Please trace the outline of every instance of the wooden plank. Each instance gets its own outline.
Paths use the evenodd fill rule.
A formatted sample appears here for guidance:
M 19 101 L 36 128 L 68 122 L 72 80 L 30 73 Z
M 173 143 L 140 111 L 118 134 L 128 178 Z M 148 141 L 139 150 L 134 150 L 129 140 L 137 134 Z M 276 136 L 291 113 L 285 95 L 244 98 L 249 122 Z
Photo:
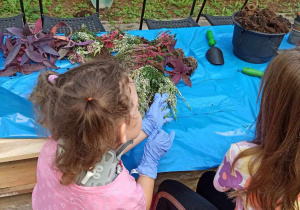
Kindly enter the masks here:
M 19 195 L 7 197 L 0 198 L 0 210 L 32 210 L 31 201 L 31 193 L 27 193 L 25 194 Z
M 47 139 L 0 139 L 0 163 L 11 161 L 21 160 L 26 159 L 34 158 L 38 157 L 39 154 L 46 140 Z
M 0 197 L 1 197 L 18 194 L 23 193 L 31 192 L 36 182 L 36 176 L 37 158 L 32 158 L 30 159 L 22 160 L 3 163 L 0 164 Z
M 23 194 L 30 193 L 33 191 L 35 184 L 36 183 L 31 183 L 31 184 L 20 186 L 15 186 L 2 189 L 0 189 L 0 198 L 5 197 L 7 197 L 19 195 Z

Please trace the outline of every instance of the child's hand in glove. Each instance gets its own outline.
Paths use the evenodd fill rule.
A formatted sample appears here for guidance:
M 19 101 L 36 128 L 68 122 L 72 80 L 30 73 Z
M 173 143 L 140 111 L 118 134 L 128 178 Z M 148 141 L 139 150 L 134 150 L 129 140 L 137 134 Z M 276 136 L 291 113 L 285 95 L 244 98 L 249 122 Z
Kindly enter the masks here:
M 157 175 L 157 168 L 159 164 L 159 161 L 171 147 L 173 140 L 175 136 L 175 132 L 171 130 L 170 134 L 166 133 L 164 130 L 160 129 L 157 134 L 158 135 L 149 135 L 148 139 L 144 148 L 144 152 L 142 160 L 140 164 L 137 169 L 138 172 L 154 179 L 156 179 Z

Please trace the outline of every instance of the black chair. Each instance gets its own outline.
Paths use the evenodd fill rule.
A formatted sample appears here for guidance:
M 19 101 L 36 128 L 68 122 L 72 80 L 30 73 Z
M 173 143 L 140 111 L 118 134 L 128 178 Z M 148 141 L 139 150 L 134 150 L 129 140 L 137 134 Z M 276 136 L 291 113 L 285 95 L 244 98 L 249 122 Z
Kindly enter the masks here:
M 105 30 L 99 18 L 99 1 L 97 0 L 96 3 L 96 13 L 87 17 L 73 18 L 57 18 L 48 16 L 43 13 L 43 9 L 42 0 L 39 0 L 39 4 L 40 8 L 41 18 L 43 22 L 43 32 L 47 32 L 52 29 L 54 25 L 59 22 L 63 22 L 67 24 L 71 27 L 73 31 L 77 30 L 81 28 L 83 24 L 85 25 L 87 29 L 93 32 L 104 32 Z M 62 27 L 57 30 L 57 33 L 62 33 L 67 34 L 70 32 L 68 27 Z
M 163 21 L 153 20 L 144 18 L 144 16 L 146 5 L 146 0 L 143 0 L 143 4 L 141 16 L 140 25 L 139 31 L 140 30 L 142 29 L 143 21 L 145 21 L 148 27 L 148 29 L 152 29 L 169 28 L 178 28 L 191 27 L 195 27 L 199 26 L 198 23 L 198 21 L 193 20 L 192 16 L 193 14 L 196 2 L 196 0 L 194 0 L 192 6 L 191 10 L 190 15 L 188 18 L 179 20 Z
M 0 30 L 2 33 L 6 33 L 9 32 L 5 29 L 9 27 L 14 27 L 23 28 L 23 27 L 26 22 L 25 13 L 24 9 L 23 0 L 20 0 L 21 11 L 22 13 L 16 16 L 5 18 L 0 18 Z
M 215 16 L 204 14 L 202 14 L 202 12 L 205 6 L 207 0 L 204 0 L 204 1 L 201 8 L 197 18 L 196 21 L 197 23 L 199 20 L 201 15 L 205 17 L 209 23 L 213 26 L 220 25 L 232 25 L 233 23 L 232 16 Z M 241 9 L 243 9 L 246 4 L 247 4 L 248 0 L 245 0 L 245 2 Z

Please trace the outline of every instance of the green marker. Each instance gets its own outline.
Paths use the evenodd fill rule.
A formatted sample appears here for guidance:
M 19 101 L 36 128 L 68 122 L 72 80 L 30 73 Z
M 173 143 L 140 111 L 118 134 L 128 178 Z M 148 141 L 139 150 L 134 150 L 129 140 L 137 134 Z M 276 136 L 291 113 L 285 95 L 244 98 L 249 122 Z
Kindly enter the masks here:
M 264 72 L 251 68 L 247 67 L 245 67 L 242 69 L 242 73 L 246 74 L 247 75 L 261 78 L 264 74 Z

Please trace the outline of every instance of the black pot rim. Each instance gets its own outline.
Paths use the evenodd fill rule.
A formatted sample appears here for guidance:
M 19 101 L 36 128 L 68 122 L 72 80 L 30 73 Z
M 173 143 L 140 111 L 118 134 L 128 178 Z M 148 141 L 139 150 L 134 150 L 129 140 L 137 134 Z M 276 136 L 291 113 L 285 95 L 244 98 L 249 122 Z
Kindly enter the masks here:
M 260 32 L 251 30 L 248 30 L 241 26 L 235 19 L 235 15 L 241 11 L 239 11 L 235 12 L 232 16 L 232 19 L 234 23 L 235 24 L 244 29 L 245 31 L 254 33 L 262 35 L 274 36 L 285 35 L 288 33 L 279 33 L 273 34 Z

